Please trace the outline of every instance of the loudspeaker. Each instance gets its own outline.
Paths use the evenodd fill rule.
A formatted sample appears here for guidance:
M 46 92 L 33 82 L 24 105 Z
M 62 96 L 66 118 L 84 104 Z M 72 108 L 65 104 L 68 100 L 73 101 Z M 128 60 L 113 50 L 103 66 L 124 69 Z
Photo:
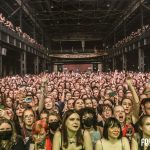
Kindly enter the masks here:
M 58 64 L 57 66 L 58 70 L 56 71 L 60 72 L 63 72 L 63 65 L 62 64 Z
M 0 50 L 0 54 L 4 56 L 6 56 L 7 50 L 6 48 L 1 48 Z
M 93 72 L 97 72 L 98 70 L 98 64 L 93 64 Z

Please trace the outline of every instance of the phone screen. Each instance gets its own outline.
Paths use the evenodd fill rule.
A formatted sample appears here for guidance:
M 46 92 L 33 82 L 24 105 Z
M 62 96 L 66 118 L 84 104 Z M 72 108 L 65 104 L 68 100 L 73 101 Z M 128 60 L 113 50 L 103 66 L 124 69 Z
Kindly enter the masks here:
M 111 97 L 114 97 L 116 94 L 116 92 L 113 92 L 109 93 L 110 98 Z
M 0 105 L 0 109 L 4 110 L 2 109 L 4 109 L 4 105 Z
M 24 102 L 28 103 L 32 102 L 32 97 L 26 97 L 24 100 Z

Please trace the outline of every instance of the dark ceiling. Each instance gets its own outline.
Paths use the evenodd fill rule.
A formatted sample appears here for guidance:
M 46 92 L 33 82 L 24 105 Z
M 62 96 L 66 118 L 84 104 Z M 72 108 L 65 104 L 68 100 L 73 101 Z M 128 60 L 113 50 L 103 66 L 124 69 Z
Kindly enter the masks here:
M 23 31 L 28 32 L 32 36 L 36 38 L 40 42 L 42 42 L 42 38 L 46 41 L 46 45 L 51 47 L 52 50 L 73 49 L 81 49 L 81 41 L 86 41 L 85 44 L 87 49 L 102 48 L 104 47 L 104 43 L 106 38 L 123 19 L 123 18 L 131 8 L 131 6 L 134 7 L 134 3 L 140 0 L 21 0 L 0 0 L 0 9 L 14 24 L 19 25 L 21 20 L 23 25 Z M 19 16 L 21 11 L 19 10 L 21 2 L 22 2 L 23 15 L 21 19 Z
M 127 8 L 130 3 L 131 0 L 31 0 L 33 1 L 28 1 L 29 6 L 30 6 L 35 9 L 36 13 L 36 17 L 44 24 L 44 26 L 51 35 L 53 35 L 53 39 L 62 39 L 65 35 L 64 39 L 70 39 L 66 37 L 69 36 L 71 40 L 72 40 L 76 39 L 77 33 L 81 38 L 87 35 L 88 36 L 94 35 L 96 39 L 100 39 L 106 35 L 112 28 L 112 26 L 119 18 L 124 12 Z

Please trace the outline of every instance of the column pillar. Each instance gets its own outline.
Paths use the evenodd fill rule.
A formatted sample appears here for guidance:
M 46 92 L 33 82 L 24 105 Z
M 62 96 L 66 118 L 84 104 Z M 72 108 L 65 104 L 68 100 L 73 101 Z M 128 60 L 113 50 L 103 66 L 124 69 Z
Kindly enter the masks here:
M 35 56 L 34 61 L 34 73 L 37 74 L 39 73 L 39 57 L 37 56 Z
M 123 53 L 122 56 L 122 61 L 123 65 L 122 63 L 122 68 L 123 70 L 127 70 L 127 58 L 125 53 Z
M 102 72 L 102 64 L 100 64 L 102 63 L 98 64 L 98 71 L 101 72 Z
M 19 21 L 20 25 L 19 25 L 22 31 L 23 24 L 22 23 L 22 2 L 21 0 L 21 5 L 19 17 Z
M 63 72 L 63 64 L 57 64 L 57 72 Z
M 46 69 L 46 59 L 43 59 L 42 64 L 42 70 L 45 71 Z
M 52 64 L 50 60 L 47 61 L 47 66 L 48 72 L 52 72 Z
M 57 70 L 57 64 L 54 64 L 53 66 L 53 70 L 56 74 Z
M 21 62 L 21 73 L 22 75 L 27 73 L 26 59 L 26 52 L 24 51 L 20 54 Z
M 144 50 L 140 48 L 138 48 L 138 65 L 139 71 L 143 72 L 144 70 Z
M 2 55 L 0 53 L 0 77 L 2 77 Z
M 116 59 L 114 55 L 113 60 L 113 71 L 115 71 L 116 67 Z
M 2 47 L 0 45 L 0 77 L 2 77 L 2 66 L 3 68 L 2 63 Z

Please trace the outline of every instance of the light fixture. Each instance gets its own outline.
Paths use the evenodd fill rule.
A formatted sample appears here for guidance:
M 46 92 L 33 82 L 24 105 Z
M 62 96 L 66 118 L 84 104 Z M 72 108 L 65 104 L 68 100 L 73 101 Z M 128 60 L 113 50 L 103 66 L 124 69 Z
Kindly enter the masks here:
M 105 5 L 109 8 L 110 7 L 110 3 L 108 3 Z
M 82 9 L 80 8 L 77 10 L 80 12 L 82 12 Z
M 52 10 L 54 7 L 52 3 L 51 8 Z

